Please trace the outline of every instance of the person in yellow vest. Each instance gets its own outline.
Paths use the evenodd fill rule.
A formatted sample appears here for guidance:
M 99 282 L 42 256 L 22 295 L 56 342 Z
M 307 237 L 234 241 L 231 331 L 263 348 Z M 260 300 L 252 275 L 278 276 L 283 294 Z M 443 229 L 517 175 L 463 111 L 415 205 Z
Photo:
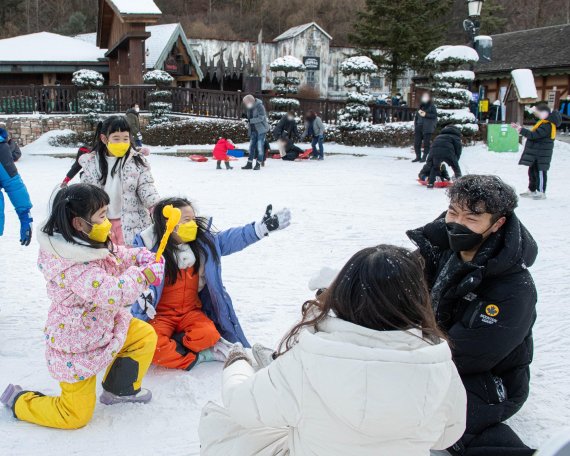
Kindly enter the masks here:
M 524 150 L 520 160 L 519 165 L 529 166 L 529 182 L 528 191 L 524 192 L 520 196 L 537 200 L 542 200 L 546 199 L 547 171 L 549 170 L 554 148 L 554 141 L 556 137 L 556 129 L 561 125 L 562 117 L 558 111 L 552 111 L 548 105 L 544 104 L 538 104 L 533 109 L 534 115 L 538 118 L 538 122 L 530 129 L 524 128 L 517 124 L 511 124 L 521 135 L 527 138 Z

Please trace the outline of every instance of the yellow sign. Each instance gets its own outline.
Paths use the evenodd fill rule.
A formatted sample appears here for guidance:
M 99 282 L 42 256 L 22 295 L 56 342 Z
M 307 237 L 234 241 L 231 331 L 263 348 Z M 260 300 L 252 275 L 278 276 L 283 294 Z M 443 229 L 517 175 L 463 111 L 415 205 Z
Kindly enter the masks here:
M 484 99 L 479 101 L 479 111 L 483 113 L 487 113 L 489 110 L 489 101 L 488 99 Z

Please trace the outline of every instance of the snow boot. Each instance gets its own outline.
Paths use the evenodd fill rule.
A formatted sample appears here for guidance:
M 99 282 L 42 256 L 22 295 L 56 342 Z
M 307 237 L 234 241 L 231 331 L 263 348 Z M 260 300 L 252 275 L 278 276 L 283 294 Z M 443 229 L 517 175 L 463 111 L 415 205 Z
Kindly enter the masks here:
M 223 169 L 222 168 L 221 165 L 221 161 L 219 160 L 217 161 L 217 165 L 216 169 L 219 170 Z
M 421 158 L 420 157 L 416 157 L 416 158 L 412 160 L 412 163 L 416 163 L 420 162 Z
M 9 384 L 5 390 L 0 397 L 0 401 L 4 406 L 12 408 L 14 404 L 16 398 L 23 390 L 21 386 L 17 385 Z
M 426 187 L 428 190 L 433 189 L 434 189 L 434 184 L 430 183 L 428 183 Z
M 538 192 L 538 191 L 533 195 L 532 199 L 537 200 L 545 200 L 546 198 L 546 196 L 544 192 Z
M 229 161 L 226 161 L 225 164 L 226 170 L 231 170 L 234 168 L 230 165 Z
M 142 403 L 146 404 L 152 399 L 152 395 L 151 391 L 147 389 L 141 388 L 139 392 L 133 395 L 121 396 L 116 395 L 108 391 L 104 390 L 100 397 L 100 402 L 106 405 L 112 405 L 122 403 Z
M 260 344 L 254 344 L 252 348 L 252 354 L 260 369 L 268 366 L 274 361 L 274 357 L 275 351 Z
M 215 361 L 225 362 L 226 361 L 230 351 L 235 346 L 244 347 L 239 342 L 234 344 L 222 338 L 220 338 L 218 342 L 211 348 Z
M 254 172 L 256 170 L 260 170 L 261 168 L 260 163 L 258 162 L 256 162 L 256 164 L 254 168 L 253 167 Z
M 249 170 L 253 169 L 252 161 L 248 161 L 246 165 L 243 167 L 241 168 L 244 170 Z

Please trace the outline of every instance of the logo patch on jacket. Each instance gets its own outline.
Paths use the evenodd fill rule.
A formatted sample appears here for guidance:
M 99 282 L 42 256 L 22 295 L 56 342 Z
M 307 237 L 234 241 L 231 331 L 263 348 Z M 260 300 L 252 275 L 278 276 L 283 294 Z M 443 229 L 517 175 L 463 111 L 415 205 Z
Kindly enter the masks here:
M 497 305 L 493 304 L 490 304 L 486 306 L 485 311 L 486 315 L 490 317 L 494 317 L 498 316 L 499 312 L 499 308 Z

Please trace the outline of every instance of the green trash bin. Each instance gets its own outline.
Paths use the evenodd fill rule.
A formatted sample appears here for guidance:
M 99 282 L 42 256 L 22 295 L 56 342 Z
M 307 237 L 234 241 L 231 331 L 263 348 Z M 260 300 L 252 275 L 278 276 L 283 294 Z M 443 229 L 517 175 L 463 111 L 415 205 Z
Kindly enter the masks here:
M 488 127 L 487 142 L 489 151 L 498 152 L 519 152 L 519 135 L 517 131 L 509 125 L 505 124 L 488 124 L 487 129 Z

